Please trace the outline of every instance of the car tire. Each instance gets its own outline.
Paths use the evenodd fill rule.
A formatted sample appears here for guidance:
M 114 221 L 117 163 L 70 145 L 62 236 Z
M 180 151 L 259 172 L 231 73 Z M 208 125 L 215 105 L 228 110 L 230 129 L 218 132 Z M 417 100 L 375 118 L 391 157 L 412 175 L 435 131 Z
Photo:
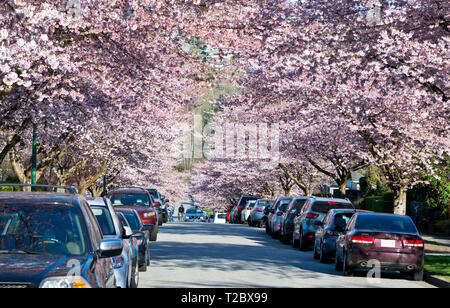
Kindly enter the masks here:
M 353 269 L 348 265 L 347 254 L 346 252 L 344 256 L 343 267 L 343 272 L 344 276 L 349 277 L 353 277 L 354 275 Z
M 316 248 L 314 246 L 313 257 L 313 258 L 317 260 L 317 258 L 318 260 L 320 256 L 318 252 L 317 254 Z
M 412 273 L 412 279 L 415 281 L 423 281 L 424 279 L 424 270 L 422 267 L 422 269 L 415 271 Z
M 336 251 L 335 260 L 335 270 L 338 271 L 342 271 L 343 269 L 343 265 L 341 260 L 339 259 L 338 254 Z
M 157 228 L 153 230 L 152 231 L 150 241 L 157 241 L 158 233 L 158 228 Z
M 136 269 L 134 274 L 131 280 L 130 288 L 134 288 L 132 289 L 138 288 L 139 282 L 139 271 L 136 265 Z
M 295 237 L 293 234 L 292 239 L 292 247 L 294 248 L 298 248 L 299 246 L 299 241 L 295 239 Z
M 303 230 L 300 231 L 299 240 L 299 250 L 302 251 L 307 251 L 307 244 L 303 235 Z
M 326 257 L 323 250 L 323 244 L 322 242 L 320 246 L 319 261 L 321 263 L 325 263 L 326 261 Z

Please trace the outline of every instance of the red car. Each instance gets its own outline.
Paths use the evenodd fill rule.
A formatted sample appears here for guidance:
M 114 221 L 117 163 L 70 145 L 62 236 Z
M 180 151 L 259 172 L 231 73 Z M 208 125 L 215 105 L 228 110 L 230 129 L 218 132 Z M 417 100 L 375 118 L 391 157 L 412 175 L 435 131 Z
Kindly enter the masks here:
M 230 219 L 231 213 L 235 205 L 232 205 L 228 206 L 228 208 L 226 212 L 226 223 L 229 223 L 230 221 Z
M 336 254 L 335 265 L 337 270 L 343 270 L 345 276 L 352 276 L 355 269 L 371 269 L 370 264 L 378 263 L 380 266 L 379 270 L 398 271 L 404 273 L 410 274 L 414 280 L 423 280 L 424 270 L 424 244 L 423 240 L 420 236 L 414 223 L 410 217 L 390 214 L 372 213 L 355 213 L 349 221 L 343 234 L 338 237 L 336 244 Z
M 152 241 L 156 241 L 158 232 L 158 215 L 153 206 L 153 199 L 150 193 L 146 190 L 142 188 L 121 188 L 113 190 L 109 193 L 109 197 L 114 207 L 116 207 L 132 209 L 137 211 L 144 225 L 143 229 L 151 233 L 150 240 Z

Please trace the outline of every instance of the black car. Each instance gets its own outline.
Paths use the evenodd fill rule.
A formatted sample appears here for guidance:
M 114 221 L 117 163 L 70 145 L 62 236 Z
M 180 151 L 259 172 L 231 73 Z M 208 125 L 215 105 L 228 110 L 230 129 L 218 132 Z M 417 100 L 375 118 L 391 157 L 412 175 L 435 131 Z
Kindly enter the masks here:
M 299 248 L 302 251 L 306 251 L 314 242 L 314 238 L 320 222 L 322 222 L 330 209 L 354 209 L 354 207 L 350 201 L 346 199 L 312 197 L 305 204 L 298 215 L 294 219 L 294 229 L 293 236 L 294 246 Z
M 352 209 L 331 209 L 323 221 L 317 223 L 319 227 L 315 234 L 314 253 L 314 258 L 319 259 L 322 264 L 329 258 L 334 258 L 336 250 L 336 240 L 338 236 L 342 234 L 348 222 L 355 213 L 364 212 L 370 212 L 368 211 Z
M 243 221 L 241 219 L 241 213 L 248 201 L 258 200 L 262 198 L 255 196 L 242 196 L 240 199 L 240 200 L 233 210 L 232 213 L 230 221 L 232 223 L 243 223 Z
M 123 245 L 121 239 L 104 239 L 99 225 L 86 200 L 72 188 L 38 185 L 14 185 L 22 189 L 35 190 L 53 189 L 64 190 L 68 192 L 0 192 L 0 288 L 78 288 L 115 287 L 115 278 L 112 258 L 121 254 Z
M 280 241 L 286 244 L 291 243 L 294 229 L 294 219 L 301 210 L 306 202 L 306 201 L 310 199 L 309 197 L 297 197 L 292 199 L 290 203 L 288 204 L 287 209 L 283 214 L 281 218 Z
M 138 260 L 139 264 L 139 271 L 143 272 L 147 271 L 147 268 L 150 264 L 150 251 L 149 246 L 150 238 L 150 234 L 148 231 L 144 230 L 144 226 L 140 218 L 138 213 L 134 210 L 128 209 L 124 209 L 116 208 L 116 212 L 122 225 L 127 226 L 131 228 L 133 232 L 133 237 L 137 238 L 138 244 L 139 256 Z

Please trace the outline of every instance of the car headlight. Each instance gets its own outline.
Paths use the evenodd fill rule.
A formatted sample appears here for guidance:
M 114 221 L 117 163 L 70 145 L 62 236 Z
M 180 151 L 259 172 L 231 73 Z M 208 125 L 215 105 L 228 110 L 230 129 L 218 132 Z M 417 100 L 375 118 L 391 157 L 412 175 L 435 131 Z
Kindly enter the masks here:
M 156 214 L 153 212 L 148 212 L 143 214 L 144 218 L 149 218 L 154 216 Z
M 44 279 L 41 283 L 39 287 L 40 288 L 91 288 L 91 287 L 87 281 L 81 277 L 77 276 L 73 276 L 75 277 L 52 277 Z

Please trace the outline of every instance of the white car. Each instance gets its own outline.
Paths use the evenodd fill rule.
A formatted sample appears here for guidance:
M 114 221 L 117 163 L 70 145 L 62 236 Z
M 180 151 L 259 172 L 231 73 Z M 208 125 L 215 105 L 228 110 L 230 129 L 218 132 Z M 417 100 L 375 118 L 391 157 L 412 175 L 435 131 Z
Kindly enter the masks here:
M 251 200 L 253 201 L 248 201 L 244 209 L 242 210 L 241 215 L 241 220 L 242 222 L 247 223 L 250 215 L 251 211 L 256 204 L 256 200 Z
M 225 213 L 216 213 L 214 219 L 214 223 L 223 224 L 227 223 L 226 222 L 226 218 L 227 214 Z

